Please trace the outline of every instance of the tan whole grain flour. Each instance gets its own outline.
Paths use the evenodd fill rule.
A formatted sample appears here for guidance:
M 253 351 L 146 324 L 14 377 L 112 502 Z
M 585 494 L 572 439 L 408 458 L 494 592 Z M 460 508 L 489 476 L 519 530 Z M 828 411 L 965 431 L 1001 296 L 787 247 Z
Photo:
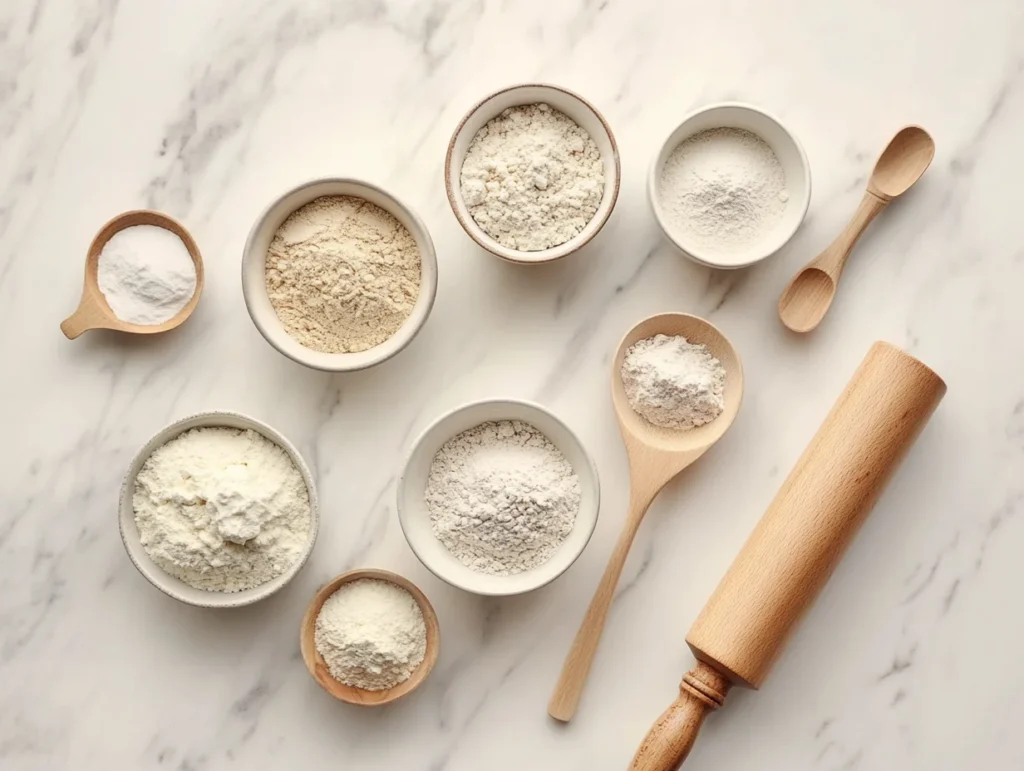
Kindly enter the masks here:
M 270 302 L 290 335 L 307 348 L 328 353 L 348 353 L 364 351 L 382 343 L 394 335 L 411 313 L 420 290 L 421 258 L 412 233 L 391 214 L 364 199 L 350 196 L 323 196 L 294 211 L 277 230 L 268 249 L 265 279 Z

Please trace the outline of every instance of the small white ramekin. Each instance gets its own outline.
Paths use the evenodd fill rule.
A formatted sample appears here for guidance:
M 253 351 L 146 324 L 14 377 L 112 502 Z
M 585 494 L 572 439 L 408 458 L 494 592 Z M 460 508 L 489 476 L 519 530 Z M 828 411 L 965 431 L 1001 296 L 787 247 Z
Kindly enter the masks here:
M 648 197 L 657 223 L 668 239 L 681 251 L 696 262 L 709 267 L 731 269 L 746 267 L 763 260 L 777 251 L 796 233 L 806 214 L 811 196 L 810 168 L 805 152 L 796 137 L 774 116 L 752 105 L 731 102 L 709 105 L 689 114 L 669 136 L 654 159 L 648 175 Z M 711 253 L 692 244 L 687 233 L 667 217 L 660 200 L 659 191 L 662 172 L 669 156 L 683 141 L 703 131 L 716 128 L 734 128 L 747 130 L 764 140 L 778 157 L 785 173 L 789 202 L 782 220 L 759 243 L 728 257 Z
M 493 93 L 474 105 L 457 126 L 449 143 L 445 164 L 445 181 L 448 200 L 460 225 L 477 244 L 492 254 L 514 263 L 529 264 L 549 262 L 573 253 L 592 240 L 606 223 L 616 203 L 620 186 L 621 170 L 617 145 L 610 127 L 605 119 L 595 107 L 576 93 L 557 86 L 542 84 L 523 84 L 509 87 Z M 595 214 L 581 232 L 565 243 L 538 251 L 520 251 L 504 246 L 491 237 L 475 222 L 463 198 L 461 187 L 461 170 L 473 138 L 484 125 L 510 107 L 545 103 L 569 117 L 589 134 L 599 149 L 604 165 L 605 185 L 602 199 Z
M 242 607 L 269 597 L 290 582 L 306 563 L 316 541 L 319 524 L 319 505 L 314 480 L 307 465 L 297 450 L 285 437 L 265 423 L 238 413 L 222 411 L 211 411 L 184 418 L 166 427 L 153 436 L 140 450 L 132 460 L 121 486 L 119 505 L 119 529 L 127 554 L 140 573 L 157 588 L 174 599 L 194 606 L 216 608 Z M 286 452 L 302 476 L 308 492 L 311 512 L 311 522 L 308 544 L 302 555 L 288 570 L 265 584 L 238 592 L 228 593 L 199 589 L 166 572 L 150 558 L 142 545 L 135 520 L 133 499 L 136 477 L 144 464 L 156 449 L 186 431 L 201 427 L 219 427 L 254 430 L 279 446 Z
M 497 399 L 472 403 L 458 408 L 440 417 L 421 434 L 412 447 L 397 486 L 397 508 L 400 524 L 411 549 L 428 569 L 447 583 L 472 593 L 493 596 L 507 596 L 528 592 L 552 582 L 572 565 L 588 544 L 597 522 L 600 498 L 600 487 L 596 466 L 579 439 L 569 427 L 547 410 L 531 402 Z M 474 571 L 456 558 L 434 535 L 425 500 L 426 485 L 433 459 L 443 444 L 456 435 L 486 421 L 519 420 L 530 424 L 543 433 L 564 455 L 578 476 L 581 490 L 580 508 L 571 533 L 548 561 L 532 570 L 509 576 L 491 575 Z
M 269 205 L 256 221 L 245 244 L 242 262 L 242 284 L 245 303 L 253 323 L 268 342 L 281 353 L 299 363 L 315 369 L 336 372 L 360 370 L 376 365 L 395 355 L 410 343 L 426 321 L 433 306 L 437 287 L 437 262 L 433 243 L 425 224 L 415 212 L 386 191 L 368 182 L 346 178 L 324 178 L 305 183 L 286 192 Z M 390 213 L 409 230 L 418 247 L 421 263 L 421 283 L 418 297 L 410 315 L 391 338 L 368 350 L 354 353 L 325 353 L 305 347 L 290 335 L 271 304 L 266 288 L 265 277 L 267 251 L 275 233 L 287 217 L 299 208 L 321 196 L 350 196 L 365 199 Z

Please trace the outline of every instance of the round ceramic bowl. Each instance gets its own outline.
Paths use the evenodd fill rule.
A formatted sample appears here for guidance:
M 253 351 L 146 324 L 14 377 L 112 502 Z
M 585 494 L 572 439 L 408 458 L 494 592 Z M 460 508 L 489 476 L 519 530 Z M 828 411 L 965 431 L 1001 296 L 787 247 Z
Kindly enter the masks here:
M 528 264 L 549 262 L 573 253 L 592 240 L 606 223 L 615 205 L 619 192 L 621 172 L 617 145 L 609 125 L 599 111 L 579 95 L 557 86 L 540 84 L 523 84 L 509 87 L 493 93 L 476 104 L 458 124 L 449 143 L 445 164 L 445 177 L 447 196 L 454 213 L 463 229 L 482 248 L 510 262 Z M 510 107 L 545 103 L 572 119 L 592 137 L 602 156 L 605 180 L 603 197 L 595 214 L 581 232 L 565 243 L 539 251 L 521 251 L 504 246 L 491 237 L 475 222 L 466 205 L 461 191 L 461 170 L 470 145 L 477 132 L 488 122 Z
M 407 579 L 389 571 L 374 569 L 362 569 L 347 572 L 334 578 L 320 589 L 308 606 L 300 627 L 300 646 L 302 657 L 310 674 L 325 691 L 341 701 L 361 706 L 379 706 L 393 702 L 407 695 L 419 687 L 435 665 L 439 654 L 440 636 L 438 620 L 432 605 L 420 589 Z M 369 579 L 386 581 L 406 590 L 413 596 L 423 615 L 426 631 L 426 648 L 423 660 L 407 680 L 389 689 L 376 691 L 367 690 L 340 682 L 331 675 L 327 664 L 317 649 L 315 640 L 316 620 L 324 603 L 344 584 L 363 579 Z
M 326 178 L 308 182 L 284 193 L 261 214 L 251 230 L 244 248 L 242 264 L 242 285 L 245 302 L 252 321 L 263 336 L 278 351 L 299 363 L 315 369 L 336 372 L 360 370 L 376 365 L 395 355 L 410 343 L 426 321 L 434 302 L 437 286 L 437 263 L 433 243 L 425 224 L 411 209 L 379 187 L 359 180 L 342 178 Z M 274 234 L 287 217 L 299 208 L 321 196 L 350 196 L 365 199 L 390 213 L 409 230 L 419 250 L 421 261 L 421 284 L 419 294 L 411 314 L 393 336 L 384 342 L 365 351 L 354 353 L 325 353 L 305 347 L 289 334 L 272 306 L 266 289 L 265 276 L 266 255 Z
M 315 544 L 319 523 L 319 506 L 314 480 L 306 463 L 293 445 L 277 431 L 262 422 L 238 413 L 217 411 L 197 414 L 178 421 L 162 429 L 143 446 L 133 459 L 124 478 L 120 492 L 119 511 L 119 528 L 127 554 L 140 573 L 157 588 L 174 599 L 195 606 L 215 608 L 239 607 L 251 604 L 270 596 L 290 582 L 305 564 Z M 152 560 L 143 548 L 134 516 L 133 497 L 136 477 L 143 465 L 155 450 L 186 431 L 202 427 L 222 427 L 256 431 L 282 448 L 288 455 L 303 477 L 309 496 L 311 511 L 311 524 L 307 546 L 300 558 L 285 572 L 262 585 L 238 592 L 221 592 L 198 589 L 167 573 Z
M 511 400 L 488 400 L 465 405 L 442 416 L 424 431 L 412 447 L 397 487 L 397 509 L 400 523 L 410 547 L 423 564 L 438 577 L 452 585 L 472 593 L 493 596 L 504 596 L 525 593 L 546 585 L 567 570 L 584 550 L 596 526 L 599 509 L 600 490 L 596 466 L 578 438 L 567 425 L 545 409 L 533 403 Z M 581 503 L 572 531 L 548 561 L 533 569 L 509 576 L 492 575 L 474 571 L 454 557 L 434 535 L 424 496 L 430 468 L 434 457 L 443 444 L 456 435 L 486 421 L 519 420 L 530 424 L 543 433 L 564 455 L 578 476 L 581 489 Z
M 732 269 L 746 267 L 765 259 L 781 248 L 797 231 L 808 209 L 811 192 L 810 168 L 805 152 L 796 137 L 774 116 L 753 106 L 739 103 L 719 103 L 702 108 L 688 115 L 666 140 L 652 163 L 648 177 L 648 197 L 658 224 L 669 240 L 688 257 L 708 267 Z M 746 130 L 760 137 L 776 153 L 785 174 L 789 201 L 783 216 L 776 226 L 755 244 L 727 256 L 713 253 L 694 244 L 686 232 L 666 216 L 659 194 L 662 172 L 671 153 L 685 140 L 703 131 L 716 128 L 733 128 Z

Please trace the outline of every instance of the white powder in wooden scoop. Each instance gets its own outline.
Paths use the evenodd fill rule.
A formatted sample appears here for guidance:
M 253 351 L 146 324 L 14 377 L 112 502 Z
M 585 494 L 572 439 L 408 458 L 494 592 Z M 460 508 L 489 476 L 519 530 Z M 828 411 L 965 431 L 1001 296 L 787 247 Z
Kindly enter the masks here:
M 632 409 L 654 425 L 679 430 L 686 430 L 711 422 L 721 414 L 724 408 L 725 369 L 703 344 L 691 344 L 682 336 L 668 336 L 659 334 L 636 342 L 627 350 L 621 369 L 621 377 L 626 395 Z
M 104 298 L 117 318 L 125 322 L 142 325 L 159 325 L 172 319 L 187 305 L 195 293 L 197 281 L 196 268 L 188 249 L 176 234 L 162 227 L 150 225 L 138 225 L 125 228 L 117 232 L 106 242 L 99 256 L 97 268 L 97 281 Z

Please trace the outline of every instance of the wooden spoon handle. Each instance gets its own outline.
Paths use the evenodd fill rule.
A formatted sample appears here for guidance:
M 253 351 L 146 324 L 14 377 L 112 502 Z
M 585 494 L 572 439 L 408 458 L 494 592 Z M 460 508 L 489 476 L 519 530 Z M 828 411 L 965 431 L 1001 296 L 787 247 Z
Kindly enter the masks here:
M 68 339 L 75 339 L 84 332 L 96 328 L 107 328 L 111 325 L 103 314 L 87 296 L 83 296 L 81 303 L 74 313 L 60 324 L 60 329 Z
M 729 681 L 712 667 L 699 661 L 697 666 L 683 678 L 678 697 L 653 725 L 636 753 L 629 771 L 672 771 L 681 765 L 691 750 L 707 714 L 716 709 L 723 703 L 730 687 Z
M 570 721 L 576 710 L 600 640 L 610 607 L 614 598 L 615 590 L 635 536 L 643 517 L 658 491 L 634 486 L 631 490 L 630 504 L 626 522 L 620 534 L 601 580 L 566 658 L 558 681 L 548 704 L 548 712 L 551 717 L 564 722 Z
M 827 273 L 837 282 L 847 259 L 857 241 L 866 228 L 879 213 L 886 208 L 891 199 L 880 196 L 868 190 L 865 193 L 859 206 L 848 225 L 824 252 L 808 266 L 816 267 Z

